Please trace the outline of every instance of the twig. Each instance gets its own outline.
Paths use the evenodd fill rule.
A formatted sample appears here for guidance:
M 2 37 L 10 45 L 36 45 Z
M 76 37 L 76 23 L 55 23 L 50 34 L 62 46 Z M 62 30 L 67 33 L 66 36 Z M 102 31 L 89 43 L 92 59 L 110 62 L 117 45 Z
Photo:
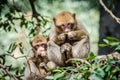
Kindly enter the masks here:
M 36 26 L 37 24 L 36 29 L 36 35 L 38 35 L 40 31 L 40 23 L 41 21 L 38 16 L 39 16 L 43 19 L 41 20 L 45 20 L 44 17 L 39 14 L 36 10 L 34 4 L 34 0 L 29 0 L 32 10 L 32 17 L 34 17 L 37 21 L 37 22 Z
M 106 11 L 112 16 L 112 18 L 116 20 L 116 22 L 120 24 L 120 18 L 116 17 L 105 5 L 102 0 L 99 0 L 100 3 L 105 10 Z
M 2 64 L 0 64 L 0 68 L 4 71 L 5 75 L 8 75 L 11 79 L 11 77 L 15 79 L 16 80 L 16 79 L 21 80 L 23 80 L 20 78 L 24 75 L 19 75 L 13 74 L 9 72 L 7 67 L 8 67 L 10 66 L 6 66 Z
M 12 58 L 17 59 L 25 57 L 27 60 L 27 56 L 26 55 L 17 57 L 14 57 L 14 55 L 8 54 L 1 54 L 0 57 L 4 56 L 8 55 L 6 56 L 11 56 Z
M 32 10 L 33 16 L 34 17 L 39 20 L 41 20 L 37 17 L 40 16 L 44 21 L 44 19 L 36 10 L 34 4 L 34 0 L 29 0 Z
M 79 62 L 84 63 L 89 65 L 91 64 L 87 61 L 82 59 L 74 58 L 70 58 L 72 59 L 69 59 L 65 62 L 67 63 L 71 61 L 81 61 Z

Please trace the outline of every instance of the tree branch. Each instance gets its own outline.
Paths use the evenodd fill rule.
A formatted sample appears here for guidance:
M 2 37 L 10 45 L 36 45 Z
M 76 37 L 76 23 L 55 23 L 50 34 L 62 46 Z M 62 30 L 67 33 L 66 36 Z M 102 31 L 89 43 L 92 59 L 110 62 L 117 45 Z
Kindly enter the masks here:
M 4 56 L 10 56 L 15 59 L 23 58 L 23 57 L 27 59 L 27 56 L 25 55 L 17 57 L 14 57 L 14 55 L 8 54 L 4 53 L 6 54 L 1 54 L 0 57 L 1 58 Z
M 36 11 L 34 4 L 34 1 L 36 0 L 29 0 L 32 10 L 32 17 L 34 17 L 37 21 L 37 22 L 36 26 L 37 24 L 36 29 L 36 35 L 39 34 L 40 30 L 40 22 L 42 21 L 37 17 L 39 16 L 43 19 L 41 20 L 46 20 Z
M 4 74 L 5 77 L 6 75 L 10 77 L 10 78 L 14 78 L 16 80 L 16 79 L 21 80 L 23 79 L 21 77 L 24 75 L 18 75 L 10 73 L 8 69 L 12 66 L 6 66 L 2 64 L 0 64 L 0 68 L 3 70 Z
M 116 20 L 116 22 L 120 24 L 120 18 L 116 17 L 105 5 L 102 0 L 99 0 L 99 1 L 101 5 L 105 10 L 106 11 L 112 16 L 112 18 Z

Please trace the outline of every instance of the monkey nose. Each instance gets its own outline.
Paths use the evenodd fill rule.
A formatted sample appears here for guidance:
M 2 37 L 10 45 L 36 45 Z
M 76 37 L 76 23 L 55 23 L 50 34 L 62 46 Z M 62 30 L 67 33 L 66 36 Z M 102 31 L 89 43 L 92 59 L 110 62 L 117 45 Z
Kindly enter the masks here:
M 65 29 L 65 32 L 69 32 L 71 30 L 69 29 Z

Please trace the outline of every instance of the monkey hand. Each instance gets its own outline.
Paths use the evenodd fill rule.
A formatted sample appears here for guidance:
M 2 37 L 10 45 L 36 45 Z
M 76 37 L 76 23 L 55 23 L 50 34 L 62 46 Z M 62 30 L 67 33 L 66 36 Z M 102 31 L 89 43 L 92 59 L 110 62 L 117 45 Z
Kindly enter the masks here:
M 73 31 L 69 32 L 68 33 L 68 39 L 70 40 L 74 40 L 77 36 L 77 34 Z
M 68 43 L 66 43 L 62 45 L 60 49 L 61 51 L 61 53 L 70 52 L 72 48 L 72 46 Z
M 59 40 L 64 41 L 65 41 L 66 37 L 67 36 L 63 33 L 59 35 L 58 38 Z

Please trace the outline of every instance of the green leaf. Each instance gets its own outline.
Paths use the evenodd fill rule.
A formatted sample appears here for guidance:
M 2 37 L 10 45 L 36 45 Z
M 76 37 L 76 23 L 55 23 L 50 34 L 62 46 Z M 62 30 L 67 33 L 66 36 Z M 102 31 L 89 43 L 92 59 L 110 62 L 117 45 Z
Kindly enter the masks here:
M 115 64 L 116 62 L 116 61 L 112 59 L 108 56 L 105 58 L 107 58 L 107 62 L 110 64 Z
M 81 74 L 77 73 L 75 75 L 74 73 L 73 79 L 76 80 L 77 80 L 79 75 Z
M 11 43 L 13 44 L 10 44 L 8 51 L 10 53 L 11 53 L 15 50 L 17 46 L 16 43 Z
M 59 69 L 55 69 L 51 72 L 57 73 L 58 72 L 63 72 Z
M 113 41 L 118 41 L 120 40 L 114 37 L 107 37 L 108 40 Z
M 107 39 L 103 39 L 103 41 L 107 44 L 109 44 L 109 41 Z
M 22 47 L 19 48 L 19 49 L 22 54 L 24 54 L 24 51 Z
M 63 73 L 56 73 L 54 76 L 54 80 L 56 80 L 64 76 L 65 74 L 65 72 L 61 72 Z
M 83 70 L 88 70 L 89 69 L 88 66 L 81 66 L 80 69 Z
M 110 45 L 113 46 L 118 46 L 120 43 L 120 42 L 111 42 Z
M 98 68 L 95 73 L 102 78 L 105 76 L 105 73 L 103 69 L 102 68 Z
M 85 59 L 89 60 L 92 60 L 96 57 L 93 52 L 89 52 L 89 54 L 88 58 Z
M 47 76 L 46 79 L 49 80 L 53 80 L 55 78 L 52 76 Z
M 100 47 L 105 47 L 109 45 L 106 44 L 99 44 Z
M 108 72 L 111 68 L 110 64 L 109 66 L 108 64 L 105 69 L 105 72 Z
M 65 68 L 67 69 L 65 70 L 76 71 L 75 69 L 76 68 L 72 66 L 69 66 Z
M 89 79 L 92 80 L 103 80 L 103 79 L 95 74 L 91 74 L 93 75 L 90 75 Z
M 120 45 L 119 45 L 114 49 L 120 51 Z

